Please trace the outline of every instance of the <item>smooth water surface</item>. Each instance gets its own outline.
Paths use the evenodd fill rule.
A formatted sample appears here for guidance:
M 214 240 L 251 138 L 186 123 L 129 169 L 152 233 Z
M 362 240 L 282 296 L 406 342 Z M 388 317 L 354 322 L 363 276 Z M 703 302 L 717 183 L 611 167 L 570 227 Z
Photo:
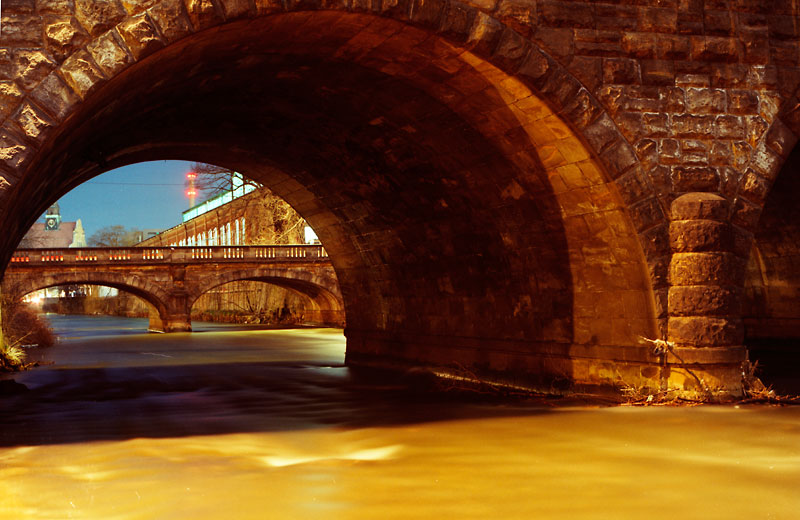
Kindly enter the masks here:
M 471 519 L 800 519 L 800 407 L 710 406 L 687 408 L 638 408 L 559 405 L 558 401 L 508 403 L 478 395 L 431 391 L 416 378 L 354 371 L 343 366 L 344 340 L 341 331 L 330 329 L 266 330 L 196 325 L 202 332 L 158 335 L 134 332 L 135 322 L 119 318 L 57 317 L 52 321 L 66 339 L 44 355 L 52 363 L 15 376 L 29 391 L 0 399 L 0 519 L 399 519 L 422 518 Z

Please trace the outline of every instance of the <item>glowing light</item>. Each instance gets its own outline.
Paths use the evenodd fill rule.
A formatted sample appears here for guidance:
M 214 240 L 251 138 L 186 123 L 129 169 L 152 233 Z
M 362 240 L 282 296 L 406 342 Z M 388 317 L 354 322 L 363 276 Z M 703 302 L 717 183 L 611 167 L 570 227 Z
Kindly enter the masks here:
M 186 173 L 186 178 L 190 180 L 194 180 L 197 176 L 198 175 L 194 172 L 191 171 Z

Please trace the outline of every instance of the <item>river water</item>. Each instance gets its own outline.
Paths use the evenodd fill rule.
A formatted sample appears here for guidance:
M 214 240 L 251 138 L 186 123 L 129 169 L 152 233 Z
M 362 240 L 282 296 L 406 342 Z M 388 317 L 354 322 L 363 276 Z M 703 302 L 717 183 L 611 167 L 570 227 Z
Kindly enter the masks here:
M 0 400 L 0 519 L 425 519 L 800 519 L 800 406 L 708 406 L 688 408 L 603 407 L 556 401 L 503 401 L 483 396 L 430 391 L 416 379 L 350 370 L 343 365 L 344 341 L 341 331 L 330 329 L 265 330 L 195 323 L 196 333 L 159 335 L 143 333 L 146 320 L 51 316 L 63 339 L 43 355 L 47 364 L 14 377 L 29 390 Z

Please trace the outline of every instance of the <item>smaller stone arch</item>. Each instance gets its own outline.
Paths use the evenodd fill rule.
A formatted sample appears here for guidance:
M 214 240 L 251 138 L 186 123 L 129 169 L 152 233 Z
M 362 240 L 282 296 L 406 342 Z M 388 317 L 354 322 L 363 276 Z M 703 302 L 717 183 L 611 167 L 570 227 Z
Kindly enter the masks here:
M 114 272 L 94 272 L 88 271 L 78 272 L 42 273 L 37 271 L 6 273 L 2 283 L 2 294 L 14 300 L 20 299 L 25 295 L 35 291 L 51 287 L 67 285 L 100 285 L 115 288 L 135 295 L 153 306 L 159 314 L 159 318 L 164 322 L 170 315 L 169 296 L 165 290 L 147 279 L 134 274 L 129 274 Z
M 238 281 L 259 281 L 287 289 L 306 297 L 312 304 L 311 315 L 307 317 L 310 322 L 339 327 L 344 325 L 345 319 L 344 304 L 335 275 L 331 266 L 312 271 L 290 267 L 288 268 L 261 268 L 245 269 L 220 273 L 212 278 L 201 279 L 194 287 L 187 287 L 187 302 L 189 310 L 197 299 L 210 290 L 225 284 Z

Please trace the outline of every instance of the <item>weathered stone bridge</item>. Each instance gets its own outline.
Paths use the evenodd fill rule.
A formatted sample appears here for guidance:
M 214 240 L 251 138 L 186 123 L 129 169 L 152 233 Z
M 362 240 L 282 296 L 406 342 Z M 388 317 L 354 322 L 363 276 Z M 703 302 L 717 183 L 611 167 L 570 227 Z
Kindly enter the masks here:
M 74 284 L 102 285 L 116 288 L 136 295 L 151 304 L 158 312 L 158 319 L 151 318 L 151 329 L 166 332 L 191 331 L 190 313 L 193 303 L 203 294 L 214 287 L 238 280 L 261 281 L 289 289 L 307 297 L 310 303 L 305 315 L 306 321 L 330 325 L 341 325 L 344 321 L 343 305 L 335 274 L 322 246 L 213 246 L 208 247 L 153 248 L 97 248 L 37 249 L 17 250 L 12 257 L 3 279 L 2 290 L 5 297 L 18 298 L 42 288 Z
M 46 207 L 71 188 L 111 168 L 138 161 L 175 158 L 217 163 L 243 172 L 285 198 L 309 221 L 324 242 L 339 280 L 347 315 L 347 363 L 465 367 L 479 376 L 536 385 L 640 386 L 695 391 L 741 392 L 746 339 L 765 334 L 800 335 L 799 210 L 796 142 L 800 133 L 800 13 L 794 0 L 660 0 L 651 2 L 575 0 L 5 0 L 0 43 L 0 224 L 0 265 L 7 262 L 25 230 Z M 671 341 L 672 351 L 655 351 L 638 337 Z

